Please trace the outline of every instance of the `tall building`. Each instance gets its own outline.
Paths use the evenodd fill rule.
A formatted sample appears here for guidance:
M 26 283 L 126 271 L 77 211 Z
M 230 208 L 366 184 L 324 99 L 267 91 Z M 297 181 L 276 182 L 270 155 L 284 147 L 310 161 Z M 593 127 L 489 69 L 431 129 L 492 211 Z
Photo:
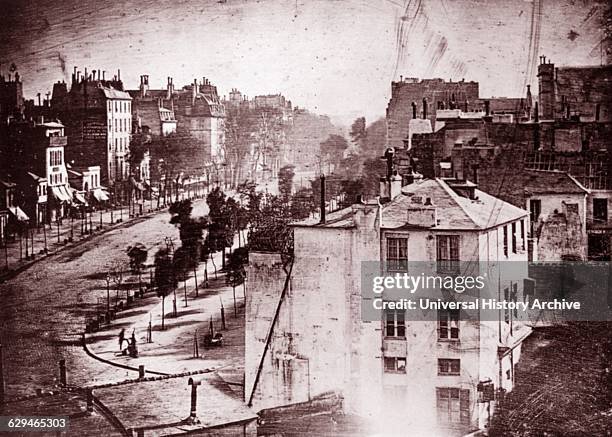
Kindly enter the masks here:
M 65 159 L 65 149 L 67 145 L 67 138 L 64 133 L 64 127 L 61 123 L 54 121 L 26 121 L 22 120 L 9 122 L 6 148 L 10 160 L 4 162 L 5 170 L 10 173 L 17 184 L 18 197 L 15 202 L 28 214 L 31 225 L 37 225 L 54 221 L 67 215 L 74 198 L 70 189 Z
M 217 88 L 204 77 L 199 84 L 197 79 L 191 84 L 176 90 L 172 78 L 168 76 L 166 89 L 150 89 L 149 75 L 141 75 L 139 89 L 129 91 L 134 103 L 134 117 L 141 127 L 148 127 L 150 134 L 156 136 L 166 136 L 172 134 L 181 139 L 184 151 L 178 158 L 178 165 L 186 176 L 204 174 L 207 168 L 213 166 L 221 167 L 225 160 L 224 152 L 225 140 L 225 108 L 218 95 Z M 158 160 L 153 155 L 152 160 Z
M 119 74 L 110 80 L 106 80 L 104 72 L 93 70 L 88 74 L 86 68 L 84 74 L 74 69 L 70 91 L 64 82 L 54 83 L 51 105 L 52 110 L 65 125 L 68 138 L 67 161 L 83 166 L 100 166 L 101 172 L 102 184 L 115 187 L 115 192 L 127 180 L 129 173 L 129 165 L 128 161 L 132 131 L 132 98 L 124 89 Z
M 516 313 L 501 312 L 498 319 L 482 317 L 467 318 L 462 311 L 434 310 L 423 320 L 413 318 L 416 312 L 388 309 L 375 311 L 367 318 L 364 308 L 373 304 L 364 272 L 369 267 L 378 276 L 412 272 L 416 263 L 434 265 L 438 274 L 462 274 L 471 276 L 486 275 L 502 261 L 510 261 L 518 269 L 511 275 L 500 275 L 495 291 L 510 300 L 522 300 L 527 268 L 527 245 L 528 213 L 479 190 L 474 183 L 455 180 L 429 179 L 401 187 L 401 178 L 390 176 L 383 184 L 383 197 L 388 198 L 387 203 L 359 204 L 327 215 L 320 219 L 308 219 L 294 225 L 294 258 L 291 268 L 276 254 L 251 253 L 247 285 L 245 364 L 245 399 L 256 410 L 316 400 L 328 393 L 334 393 L 343 399 L 344 410 L 368 418 L 383 435 L 409 430 L 415 435 L 463 435 L 476 429 L 485 429 L 495 409 L 494 394 L 511 390 L 514 384 L 514 367 L 519 360 L 522 342 L 531 331 Z

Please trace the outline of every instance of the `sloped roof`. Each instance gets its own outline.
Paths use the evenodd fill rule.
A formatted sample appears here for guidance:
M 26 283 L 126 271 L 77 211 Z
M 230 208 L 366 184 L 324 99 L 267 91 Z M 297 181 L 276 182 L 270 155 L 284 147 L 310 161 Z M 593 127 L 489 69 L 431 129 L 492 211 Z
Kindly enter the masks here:
M 113 88 L 103 87 L 101 89 L 103 92 L 106 98 L 113 99 L 125 99 L 130 100 L 132 99 L 129 93 L 128 93 L 124 91 L 120 91 Z
M 47 179 L 43 177 L 37 175 L 31 172 L 27 172 L 28 175 L 38 183 L 47 181 Z
M 525 172 L 526 177 L 524 190 L 526 194 L 585 194 L 590 191 L 568 173 L 559 171 L 530 170 Z
M 392 229 L 407 226 L 407 212 L 410 205 L 414 205 L 412 201 L 412 196 L 419 196 L 424 199 L 429 198 L 436 209 L 438 224 L 431 229 L 458 230 L 481 230 L 493 228 L 505 223 L 519 219 L 528 215 L 528 212 L 477 189 L 473 200 L 466 197 L 461 196 L 451 189 L 448 184 L 441 179 L 428 179 L 421 182 L 411 184 L 402 188 L 402 194 L 384 206 L 382 214 L 382 228 Z

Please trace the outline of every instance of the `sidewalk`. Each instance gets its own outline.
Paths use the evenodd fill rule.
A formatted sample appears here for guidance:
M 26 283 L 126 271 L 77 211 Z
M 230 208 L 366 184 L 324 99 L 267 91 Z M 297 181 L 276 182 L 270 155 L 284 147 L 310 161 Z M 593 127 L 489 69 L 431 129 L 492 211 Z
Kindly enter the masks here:
M 225 285 L 225 273 L 218 273 L 216 280 L 211 260 L 208 261 L 209 288 L 204 289 L 204 263 L 200 264 L 197 269 L 198 297 L 196 297 L 195 282 L 192 275 L 187 281 L 187 306 L 185 306 L 185 284 L 180 281 L 176 291 L 176 318 L 173 314 L 173 294 L 165 297 L 165 329 L 161 330 L 162 299 L 149 292 L 144 299 L 136 299 L 129 308 L 117 314 L 117 318 L 97 332 L 85 335 L 88 350 L 99 359 L 138 369 L 139 365 L 145 365 L 145 370 L 168 374 L 174 374 L 208 369 L 219 371 L 225 380 L 234 384 L 237 393 L 242 397 L 242 381 L 244 370 L 244 303 L 243 286 L 236 287 L 236 316 L 234 312 L 234 295 L 232 287 Z M 134 331 L 138 352 L 138 358 L 132 358 L 120 352 L 118 340 L 121 329 L 125 329 L 125 338 L 130 339 Z M 210 332 L 211 319 L 215 333 L 220 332 L 223 336 L 223 346 L 204 348 L 204 336 Z M 222 328 L 221 311 L 221 304 L 224 308 L 226 329 Z M 147 344 L 149 321 L 152 327 L 152 342 Z M 221 253 L 216 253 L 215 263 L 219 268 L 221 264 Z M 196 339 L 198 349 L 196 357 L 195 347 Z M 123 348 L 127 348 L 127 342 L 123 342 Z
M 31 235 L 27 243 L 27 253 L 25 237 L 21 239 L 21 246 L 19 235 L 14 235 L 15 241 L 9 241 L 6 248 L 0 242 L 0 279 L 5 275 L 18 270 L 32 262 L 45 256 L 54 253 L 70 244 L 74 244 L 91 236 L 104 231 L 121 223 L 126 223 L 139 218 L 146 217 L 153 213 L 166 209 L 169 204 L 164 207 L 161 203 L 158 211 L 156 201 L 146 201 L 143 205 L 143 214 L 130 216 L 128 206 L 111 210 L 92 211 L 91 216 L 91 222 L 87 217 L 87 226 L 82 219 L 63 218 L 58 228 L 56 221 L 52 224 L 29 229 Z M 181 200 L 187 198 L 183 194 Z M 198 199 L 192 196 L 192 200 Z

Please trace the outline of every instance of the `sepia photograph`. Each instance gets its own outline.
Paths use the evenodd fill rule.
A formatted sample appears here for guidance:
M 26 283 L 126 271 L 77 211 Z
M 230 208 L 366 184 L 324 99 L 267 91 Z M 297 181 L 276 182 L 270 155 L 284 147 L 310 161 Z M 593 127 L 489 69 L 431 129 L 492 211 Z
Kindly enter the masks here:
M 141 437 L 167 436 L 260 437 L 612 437 L 612 4 L 605 0 L 84 0 L 0 0 L 0 436 Z

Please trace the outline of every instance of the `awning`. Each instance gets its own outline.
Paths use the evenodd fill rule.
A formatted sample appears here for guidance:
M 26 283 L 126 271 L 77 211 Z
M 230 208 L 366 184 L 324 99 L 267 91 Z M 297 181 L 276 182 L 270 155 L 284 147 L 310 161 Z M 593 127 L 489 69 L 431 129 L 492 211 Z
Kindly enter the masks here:
M 10 207 L 8 208 L 12 215 L 19 221 L 27 221 L 30 219 L 29 218 L 25 212 L 18 207 Z
M 81 192 L 75 190 L 74 193 L 74 198 L 80 203 L 84 205 L 87 205 L 87 202 L 84 196 Z
M 63 202 L 71 202 L 72 198 L 72 197 L 66 190 L 64 186 L 52 186 L 51 189 L 53 195 L 58 201 Z
M 107 193 L 101 189 L 97 188 L 99 189 L 94 189 L 92 193 L 95 199 L 99 201 L 100 202 L 108 201 L 109 199 L 109 197 Z

